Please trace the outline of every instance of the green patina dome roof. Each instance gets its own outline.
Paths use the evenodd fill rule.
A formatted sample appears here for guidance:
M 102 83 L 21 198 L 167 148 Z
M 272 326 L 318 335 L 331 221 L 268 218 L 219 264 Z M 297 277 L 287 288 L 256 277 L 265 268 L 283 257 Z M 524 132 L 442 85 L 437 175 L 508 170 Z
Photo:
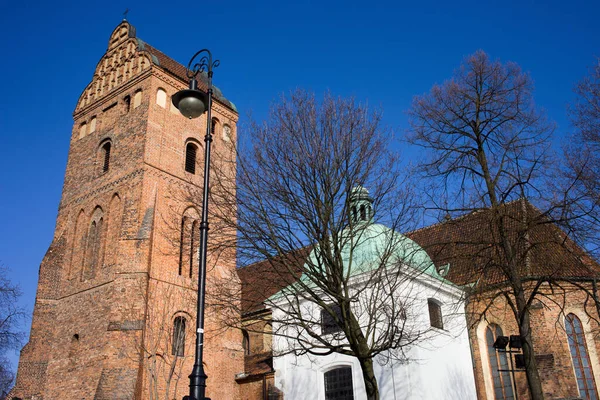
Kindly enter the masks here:
M 344 273 L 353 276 L 379 268 L 383 261 L 390 268 L 400 263 L 413 268 L 418 272 L 422 272 L 440 280 L 444 279 L 438 272 L 433 262 L 425 250 L 414 241 L 382 224 L 368 223 L 353 231 L 349 227 L 340 234 L 340 241 L 344 242 L 341 252 L 344 265 Z M 308 258 L 307 262 L 318 265 L 319 247 L 315 246 Z
M 335 238 L 330 237 L 331 241 L 336 240 L 340 245 L 331 247 L 341 247 L 340 255 L 342 259 L 344 276 L 357 276 L 383 267 L 388 268 L 399 266 L 407 266 L 412 269 L 406 273 L 424 274 L 443 282 L 450 283 L 440 274 L 427 252 L 415 242 L 409 238 L 384 225 L 372 222 L 373 211 L 372 206 L 373 200 L 370 196 L 368 190 L 361 186 L 357 186 L 350 192 L 351 212 L 351 225 L 346 228 Z M 324 265 L 319 244 L 315 244 L 305 263 L 304 270 L 318 271 L 320 266 Z M 307 274 L 303 273 L 299 280 L 304 285 L 310 287 L 314 285 Z M 282 290 L 298 290 L 297 283 Z M 269 299 L 274 300 L 282 295 L 281 291 L 274 295 Z M 443 273 L 444 277 L 448 270 L 449 266 L 445 266 Z

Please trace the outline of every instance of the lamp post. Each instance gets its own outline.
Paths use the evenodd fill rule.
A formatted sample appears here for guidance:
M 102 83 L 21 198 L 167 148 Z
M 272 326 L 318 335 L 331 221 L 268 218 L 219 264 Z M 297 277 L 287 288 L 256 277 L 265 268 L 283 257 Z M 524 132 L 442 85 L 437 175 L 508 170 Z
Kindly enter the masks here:
M 207 376 L 203 367 L 204 310 L 205 306 L 205 295 L 207 251 L 207 240 L 209 227 L 208 220 L 208 203 L 209 183 L 210 153 L 212 138 L 211 126 L 212 86 L 213 69 L 219 65 L 219 60 L 213 61 L 211 52 L 205 48 L 193 55 L 186 69 L 186 75 L 189 79 L 189 89 L 179 91 L 172 96 L 172 103 L 180 111 L 182 115 L 190 119 L 196 118 L 207 112 L 207 119 L 205 141 L 204 177 L 201 221 L 199 229 L 200 234 L 198 288 L 197 299 L 196 340 L 195 361 L 192 372 L 189 376 L 190 380 L 190 389 L 189 396 L 185 396 L 183 400 L 211 400 L 205 397 L 206 382 Z M 206 71 L 208 79 L 206 94 L 198 89 L 197 76 Z

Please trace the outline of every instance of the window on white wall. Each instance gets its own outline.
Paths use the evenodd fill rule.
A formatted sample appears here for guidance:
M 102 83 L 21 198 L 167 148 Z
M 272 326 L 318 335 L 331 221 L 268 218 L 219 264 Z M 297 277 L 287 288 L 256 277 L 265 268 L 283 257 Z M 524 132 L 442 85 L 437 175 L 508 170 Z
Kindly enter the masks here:
M 166 93 L 162 88 L 160 88 L 157 90 L 156 99 L 156 103 L 160 106 L 164 108 L 166 107 L 167 94 Z
M 433 299 L 428 299 L 428 305 L 430 321 L 430 326 L 437 328 L 442 329 L 444 328 L 443 323 L 443 317 L 440 303 Z
M 350 366 L 345 366 L 332 369 L 324 373 L 325 397 L 326 400 L 354 400 L 353 392 L 352 369 Z
M 341 309 L 339 305 L 335 304 L 332 304 L 328 307 L 335 313 L 336 317 L 335 317 L 328 311 L 324 309 L 321 310 L 321 326 L 323 335 L 335 333 L 340 332 L 341 328 L 336 321 L 336 318 L 341 321 Z

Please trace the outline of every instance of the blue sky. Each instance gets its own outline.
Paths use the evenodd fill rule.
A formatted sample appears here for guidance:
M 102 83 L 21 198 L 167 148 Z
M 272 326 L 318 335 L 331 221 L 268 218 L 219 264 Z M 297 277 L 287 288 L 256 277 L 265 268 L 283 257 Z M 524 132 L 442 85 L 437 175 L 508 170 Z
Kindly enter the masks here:
M 127 3 L 104 1 L 69 2 L 28 1 L 0 3 L 0 76 L 4 77 L 0 99 L 0 132 L 3 142 L 0 161 L 0 263 L 10 269 L 9 278 L 23 289 L 22 305 L 31 313 L 35 298 L 39 264 L 52 239 L 73 122 L 72 113 L 79 96 L 92 77 L 96 64 L 106 49 L 110 33 L 120 23 L 124 9 L 129 8 L 128 20 L 137 28 L 137 36 L 185 65 L 198 49 L 208 47 L 221 62 L 213 81 L 237 105 L 241 115 L 241 135 L 248 113 L 261 120 L 277 95 L 297 87 L 344 96 L 352 96 L 384 109 L 384 122 L 401 133 L 406 129 L 406 112 L 413 96 L 423 93 L 451 76 L 464 57 L 480 49 L 503 61 L 514 61 L 531 74 L 536 86 L 535 100 L 558 125 L 557 136 L 564 136 L 569 129 L 565 106 L 573 99 L 572 88 L 600 53 L 599 2 L 595 1 L 416 1 L 408 3 L 400 1 L 371 2 L 357 1 L 259 1 L 165 2 L 132 0 Z

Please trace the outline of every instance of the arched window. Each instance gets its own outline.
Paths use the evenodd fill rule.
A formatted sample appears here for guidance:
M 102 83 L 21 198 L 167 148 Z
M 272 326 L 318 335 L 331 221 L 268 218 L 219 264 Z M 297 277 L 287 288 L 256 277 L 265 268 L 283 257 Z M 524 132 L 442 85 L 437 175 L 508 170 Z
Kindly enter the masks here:
M 101 150 L 100 161 L 102 164 L 102 168 L 101 172 L 104 173 L 108 172 L 110 165 L 111 145 L 111 141 L 107 141 L 101 146 Z
M 108 215 L 106 219 L 106 246 L 104 252 L 104 266 L 114 266 L 119 259 L 118 254 L 118 246 L 122 221 L 122 202 L 118 194 L 114 194 L 109 206 Z
M 242 345 L 244 352 L 245 355 L 249 355 L 250 353 L 250 340 L 248 332 L 246 330 L 242 330 Z
M 185 215 L 182 219 L 181 225 L 180 236 L 180 242 L 179 263 L 179 267 L 178 274 L 182 276 L 183 270 L 183 259 L 185 243 L 185 232 L 186 222 L 186 218 Z
M 593 375 L 585 338 L 581 322 L 577 316 L 571 313 L 566 316 L 565 321 L 565 326 L 571 355 L 580 397 L 587 400 L 594 400 L 598 399 L 596 386 Z
M 263 331 L 263 350 L 269 350 L 269 352 L 272 348 L 272 340 L 273 330 L 272 323 L 270 322 L 266 322 Z
M 325 397 L 326 400 L 353 400 L 354 398 L 353 392 L 352 369 L 349 365 L 348 366 L 340 367 L 327 371 L 324 375 Z
M 143 91 L 139 90 L 135 92 L 133 102 L 133 107 L 134 109 L 138 107 L 141 103 L 142 96 L 142 92 Z
M 185 343 L 186 321 L 184 317 L 179 316 L 175 318 L 173 326 L 172 349 L 172 355 L 179 357 L 184 356 Z
M 366 209 L 364 204 L 360 206 L 360 217 L 362 221 L 366 221 L 367 220 Z
M 87 219 L 83 210 L 80 210 L 76 220 L 71 251 L 71 263 L 69 273 L 69 279 L 75 278 L 80 273 L 83 263 L 85 250 L 85 246 L 87 234 Z
M 211 134 L 215 135 L 217 133 L 218 127 L 219 122 L 217 118 L 212 118 L 211 125 Z
M 440 303 L 433 299 L 428 299 L 428 304 L 430 323 L 431 326 L 439 329 L 443 329 L 443 317 Z
M 97 269 L 102 263 L 104 235 L 103 226 L 103 212 L 101 208 L 97 207 L 92 215 L 92 219 L 87 237 L 85 262 L 82 279 L 85 280 L 95 277 Z
M 185 164 L 185 171 L 190 173 L 195 174 L 196 166 L 196 162 L 197 146 L 193 143 L 189 143 L 186 145 Z
M 229 142 L 231 139 L 231 128 L 229 125 L 225 124 L 223 126 L 223 134 L 222 136 L 224 141 Z
M 190 244 L 189 267 L 189 276 L 191 279 L 193 275 L 194 265 L 196 265 L 197 258 L 196 256 L 198 252 L 199 244 L 199 224 L 198 220 L 194 220 L 191 227 L 190 238 Z
M 130 110 L 131 106 L 131 97 L 128 95 L 123 98 L 124 104 L 124 109 L 127 114 Z
M 197 255 L 199 247 L 199 213 L 193 208 L 191 207 L 186 209 L 182 218 L 180 236 L 180 240 L 179 267 L 178 272 L 180 276 L 188 276 L 192 278 L 195 264 L 197 266 L 198 259 Z
M 489 361 L 493 383 L 495 399 L 498 400 L 510 400 L 514 399 L 513 387 L 509 372 L 506 371 L 509 369 L 507 353 L 503 352 L 499 352 L 493 347 L 494 341 L 500 336 L 504 336 L 501 329 L 498 325 L 492 324 L 486 328 L 486 342 Z M 504 370 L 501 372 L 498 370 Z
M 156 97 L 156 103 L 160 106 L 164 108 L 166 107 L 166 101 L 167 95 L 164 89 L 160 88 L 157 90 Z

